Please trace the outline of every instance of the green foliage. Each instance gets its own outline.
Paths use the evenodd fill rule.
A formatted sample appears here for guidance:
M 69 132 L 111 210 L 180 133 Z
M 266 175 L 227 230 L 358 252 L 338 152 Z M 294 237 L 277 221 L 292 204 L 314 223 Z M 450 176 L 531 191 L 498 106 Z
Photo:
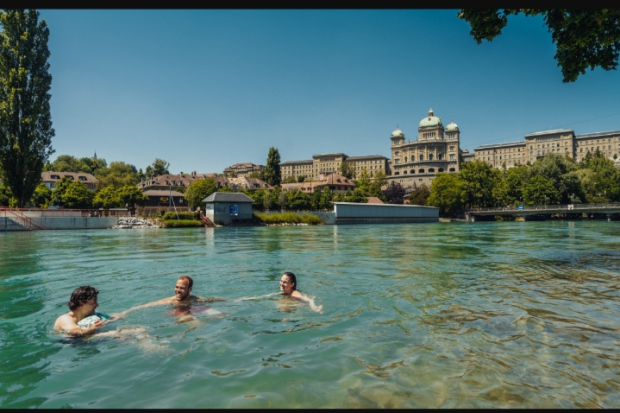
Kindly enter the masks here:
M 280 163 L 281 161 L 278 149 L 274 147 L 270 147 L 267 158 L 266 166 L 262 171 L 262 179 L 272 186 L 280 185 L 281 181 L 281 174 Z
M 374 178 L 370 183 L 369 186 L 368 196 L 372 196 L 381 198 L 385 202 L 387 202 L 381 191 L 381 187 L 387 185 L 388 183 L 386 174 L 380 170 L 375 173 Z
M 144 206 L 148 200 L 148 196 L 145 195 L 140 189 L 135 186 L 126 185 L 120 188 L 118 192 L 121 203 L 128 206 L 130 210 L 134 210 L 136 205 Z
M 559 204 L 560 194 L 556 189 L 551 179 L 548 179 L 540 175 L 537 175 L 530 179 L 530 180 L 523 188 L 524 203 L 529 206 L 538 205 L 552 205 Z
M 169 212 L 164 213 L 161 219 L 166 220 L 199 220 L 200 222 L 200 216 L 198 211 L 192 212 L 187 212 L 183 211 L 178 213 L 173 211 Z
M 404 202 L 405 189 L 398 183 L 393 181 L 383 193 L 385 196 L 389 204 L 403 204 Z
M 225 187 L 219 188 L 218 187 L 216 192 L 222 192 L 229 193 L 234 192 L 232 188 L 227 186 Z
M 343 198 L 342 202 L 364 203 L 368 203 L 366 192 L 359 188 L 357 188 L 352 192 L 354 193 L 349 194 Z
M 213 193 L 217 191 L 217 184 L 213 178 L 207 178 L 194 181 L 188 186 L 185 194 L 185 198 L 189 205 L 193 208 L 199 207 L 204 199 L 209 196 Z
M 203 227 L 205 226 L 204 222 L 200 220 L 196 220 L 186 219 L 179 220 L 173 219 L 175 220 L 161 220 L 160 222 L 164 228 L 171 228 L 194 227 Z
M 322 210 L 320 209 L 331 210 L 333 207 L 333 203 L 334 195 L 329 187 L 322 187 L 324 188 L 319 188 L 314 191 L 311 197 L 311 202 L 313 210 Z
M 169 169 L 170 163 L 162 159 L 156 158 L 152 165 L 147 166 L 145 172 L 146 177 L 150 177 L 151 175 L 156 176 L 169 174 Z
M 95 171 L 94 175 L 97 179 L 97 189 L 101 189 L 108 186 L 112 186 L 117 189 L 119 189 L 124 186 L 135 186 L 138 182 L 137 174 L 135 166 L 125 163 L 126 162 L 114 161 L 116 162 L 111 162 L 109 166 L 104 166 L 100 167 Z
M 296 183 L 297 181 L 294 176 L 289 176 L 283 180 L 282 183 Z
M 464 163 L 459 173 L 459 177 L 463 184 L 462 189 L 464 192 L 464 202 L 470 208 L 495 206 L 495 199 L 493 196 L 493 191 L 495 187 L 501 180 L 501 172 L 493 167 L 489 164 L 482 161 L 476 160 L 472 162 Z
M 98 208 L 117 208 L 121 207 L 121 202 L 120 197 L 117 190 L 113 186 L 109 186 L 97 191 L 94 196 L 93 201 L 93 205 Z
M 307 194 L 297 189 L 285 192 L 286 196 L 286 209 L 295 211 L 304 210 L 308 210 L 312 209 L 311 197 Z
M 304 175 L 300 175 L 299 177 L 298 175 L 297 182 L 299 183 L 303 183 L 306 179 L 307 177 Z
M 261 174 L 258 172 L 253 172 L 249 174 L 248 173 L 247 178 L 254 178 L 261 179 Z
M 423 183 L 421 186 L 413 191 L 409 198 L 410 203 L 414 205 L 426 205 L 428 199 L 430 195 L 430 188 Z
M 68 185 L 62 197 L 62 201 L 64 206 L 68 208 L 85 209 L 92 208 L 93 194 L 85 185 L 80 182 L 73 182 Z
M 31 198 L 41 180 L 41 172 L 50 155 L 55 152 L 51 146 L 51 140 L 55 133 L 52 127 L 50 108 L 50 93 L 52 77 L 49 72 L 48 60 L 50 53 L 47 44 L 49 36 L 49 30 L 44 19 L 39 22 L 39 14 L 35 9 L 27 10 L 7 10 L 0 13 L 0 24 L 2 28 L 0 35 L 0 170 L 2 174 L 0 178 L 16 199 L 19 207 L 23 207 Z
M 542 15 L 551 37 L 557 48 L 554 58 L 561 69 L 564 83 L 575 81 L 580 74 L 584 75 L 588 66 L 592 71 L 596 67 L 600 67 L 606 70 L 613 70 L 617 68 L 620 49 L 620 9 L 468 9 L 464 9 L 459 12 L 458 17 L 468 22 L 472 28 L 470 33 L 479 45 L 484 40 L 491 41 L 498 36 L 506 25 L 508 16 L 522 13 L 526 16 Z
M 438 207 L 440 216 L 445 217 L 456 217 L 464 207 L 464 202 L 466 195 L 464 188 L 465 184 L 457 175 L 446 173 L 438 173 L 431 183 L 431 193 L 427 200 L 427 205 Z
M 359 190 L 363 195 L 364 196 L 369 196 L 370 190 L 370 177 L 366 168 L 362 168 L 359 178 L 356 182 L 356 190 Z
M 300 223 L 304 223 L 310 225 L 320 225 L 324 223 L 317 216 L 311 215 L 299 215 L 292 213 L 284 213 L 272 214 L 268 215 L 266 214 L 254 213 L 253 218 L 257 221 L 262 222 L 267 224 Z
M 349 179 L 351 179 L 355 178 L 355 162 L 351 162 L 343 161 L 340 165 L 339 169 L 339 173 L 343 176 Z
M 541 176 L 551 181 L 552 184 L 558 193 L 558 203 L 565 204 L 570 203 L 571 196 L 576 190 L 579 194 L 581 191 L 575 187 L 576 183 L 574 178 L 569 182 L 567 173 L 577 170 L 577 166 L 573 160 L 558 154 L 551 153 L 540 159 L 534 162 L 529 171 L 530 180 L 536 176 Z
M 9 188 L 1 184 L 0 187 L 0 206 L 9 206 L 11 198 L 13 198 Z
M 62 207 L 66 205 L 64 202 L 63 197 L 69 186 L 73 182 L 71 178 L 67 177 L 63 177 L 61 180 L 56 183 L 56 187 L 52 191 L 51 200 L 51 204 Z
M 37 186 L 29 202 L 32 205 L 41 208 L 47 208 L 51 199 L 51 195 L 52 191 L 44 184 L 42 183 Z

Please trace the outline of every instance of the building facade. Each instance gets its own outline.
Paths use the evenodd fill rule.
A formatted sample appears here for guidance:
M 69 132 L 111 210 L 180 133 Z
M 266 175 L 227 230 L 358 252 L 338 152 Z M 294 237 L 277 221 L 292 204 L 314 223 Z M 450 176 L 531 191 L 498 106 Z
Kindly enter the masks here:
M 92 191 L 96 189 L 97 180 L 92 174 L 86 173 L 62 172 L 58 172 L 48 171 L 41 173 L 42 182 L 50 189 L 56 188 L 57 183 L 62 180 L 62 178 L 66 177 L 70 178 L 73 182 L 82 182 L 88 189 Z
M 338 174 L 332 173 L 317 181 L 307 181 L 300 183 L 285 183 L 281 184 L 282 189 L 285 191 L 297 189 L 305 193 L 311 194 L 318 189 L 322 189 L 326 187 L 330 188 L 331 191 L 336 194 L 345 194 L 354 190 L 356 185 L 354 181 Z
M 246 177 L 254 172 L 259 173 L 264 169 L 264 165 L 256 165 L 247 161 L 246 163 L 238 163 L 230 166 L 224 169 L 224 175 L 231 177 Z
M 200 174 L 194 171 L 190 174 L 168 174 L 155 176 L 144 179 L 137 184 L 137 187 L 143 191 L 150 190 L 162 190 L 171 188 L 175 190 L 186 188 L 192 183 L 201 179 L 212 178 L 216 178 L 217 174 L 213 173 L 202 173 Z
M 453 121 L 444 128 L 441 118 L 435 116 L 431 108 L 427 116 L 420 121 L 418 131 L 418 136 L 414 141 L 407 140 L 403 132 L 398 128 L 391 134 L 391 173 L 388 177 L 388 182 L 397 182 L 403 186 L 416 188 L 423 184 L 430 186 L 435 174 L 440 172 L 459 173 L 462 160 L 462 152 L 460 148 L 460 129 Z
M 359 177 L 363 168 L 366 168 L 371 178 L 380 170 L 388 175 L 388 158 L 381 155 L 358 156 L 350 157 L 343 153 L 328 153 L 313 155 L 312 160 L 290 161 L 281 163 L 281 177 L 283 181 L 290 177 L 297 179 L 300 176 L 305 176 L 308 180 L 317 181 L 321 181 L 321 176 L 325 177 L 330 174 L 339 174 L 342 163 L 347 162 L 353 169 L 355 176 Z
M 532 163 L 550 153 L 560 154 L 571 158 L 578 162 L 582 160 L 589 152 L 594 153 L 597 149 L 606 157 L 618 163 L 620 147 L 620 130 L 576 135 L 572 129 L 563 129 L 538 132 L 525 135 L 525 141 L 512 142 L 490 145 L 483 145 L 475 149 L 474 159 L 486 162 L 499 169 Z

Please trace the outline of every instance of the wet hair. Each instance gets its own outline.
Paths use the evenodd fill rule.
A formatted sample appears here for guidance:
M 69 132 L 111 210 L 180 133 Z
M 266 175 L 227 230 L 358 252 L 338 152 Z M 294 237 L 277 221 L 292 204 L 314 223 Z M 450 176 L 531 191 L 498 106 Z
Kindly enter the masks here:
M 74 290 L 67 305 L 72 312 L 90 300 L 97 297 L 99 292 L 96 288 L 89 286 L 81 286 Z
M 188 282 L 188 289 L 193 287 L 193 279 L 191 277 L 184 275 L 182 276 L 180 276 L 178 280 L 183 280 Z
M 285 272 L 281 275 L 285 275 L 289 277 L 290 283 L 291 281 L 294 285 L 293 286 L 293 290 L 297 290 L 297 282 L 295 274 L 294 274 L 291 272 Z

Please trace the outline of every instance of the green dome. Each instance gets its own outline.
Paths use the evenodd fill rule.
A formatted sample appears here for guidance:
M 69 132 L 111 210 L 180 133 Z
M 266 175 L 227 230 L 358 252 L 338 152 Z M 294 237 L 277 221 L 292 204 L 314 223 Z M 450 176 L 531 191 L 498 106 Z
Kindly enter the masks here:
M 458 130 L 458 126 L 452 121 L 451 123 L 446 126 L 446 131 L 456 131 Z
M 430 108 L 428 117 L 425 118 L 421 120 L 419 126 L 420 128 L 425 127 L 432 127 L 443 126 L 440 118 L 434 116 L 432 109 L 431 110 Z

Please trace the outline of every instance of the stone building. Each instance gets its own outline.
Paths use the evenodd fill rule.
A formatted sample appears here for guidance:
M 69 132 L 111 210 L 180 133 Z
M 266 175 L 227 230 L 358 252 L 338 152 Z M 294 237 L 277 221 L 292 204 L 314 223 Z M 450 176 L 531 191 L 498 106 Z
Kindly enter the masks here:
M 416 188 L 423 184 L 430 186 L 435 174 L 441 172 L 455 173 L 459 172 L 462 159 L 462 152 L 460 148 L 460 131 L 458 127 L 453 121 L 444 128 L 441 118 L 435 116 L 431 108 L 427 116 L 420 121 L 418 131 L 418 137 L 412 141 L 407 140 L 403 132 L 398 128 L 391 134 L 391 173 L 388 177 L 388 182 L 397 182 L 403 186 Z
M 149 177 L 141 181 L 136 186 L 143 191 L 150 190 L 162 190 L 172 188 L 173 190 L 177 190 L 188 187 L 192 183 L 201 179 L 212 178 L 216 178 L 217 174 L 213 173 L 205 173 L 199 174 L 194 171 L 190 174 L 168 174 Z
M 312 160 L 293 161 L 289 161 L 281 163 L 281 177 L 283 181 L 291 176 L 297 178 L 300 176 L 306 176 L 307 180 L 318 181 L 329 174 L 340 173 L 340 168 L 343 162 L 350 163 L 356 176 L 360 175 L 362 168 L 366 168 L 370 176 L 373 178 L 377 171 L 382 170 L 387 176 L 388 170 L 388 159 L 381 155 L 374 155 L 350 157 L 343 153 L 327 153 L 314 155 Z
M 316 181 L 307 181 L 300 183 L 285 183 L 281 184 L 282 189 L 285 191 L 297 189 L 305 193 L 312 194 L 316 189 L 321 189 L 325 187 L 329 187 L 333 193 L 337 194 L 341 193 L 344 194 L 349 191 L 352 192 L 355 188 L 356 185 L 354 181 L 338 174 L 332 173 Z
M 532 163 L 550 153 L 562 154 L 580 162 L 588 152 L 596 152 L 597 148 L 606 158 L 616 161 L 619 157 L 620 143 L 620 131 L 599 132 L 579 135 L 575 135 L 573 129 L 559 129 L 532 133 L 525 135 L 525 140 L 521 141 L 479 146 L 475 150 L 475 159 L 486 162 L 499 169 L 504 167 L 509 168 L 519 165 L 524 165 L 528 162 Z
M 259 173 L 264 169 L 264 165 L 256 165 L 247 161 L 246 163 L 237 163 L 228 167 L 224 169 L 224 175 L 231 177 L 246 177 L 252 173 L 256 172 Z

